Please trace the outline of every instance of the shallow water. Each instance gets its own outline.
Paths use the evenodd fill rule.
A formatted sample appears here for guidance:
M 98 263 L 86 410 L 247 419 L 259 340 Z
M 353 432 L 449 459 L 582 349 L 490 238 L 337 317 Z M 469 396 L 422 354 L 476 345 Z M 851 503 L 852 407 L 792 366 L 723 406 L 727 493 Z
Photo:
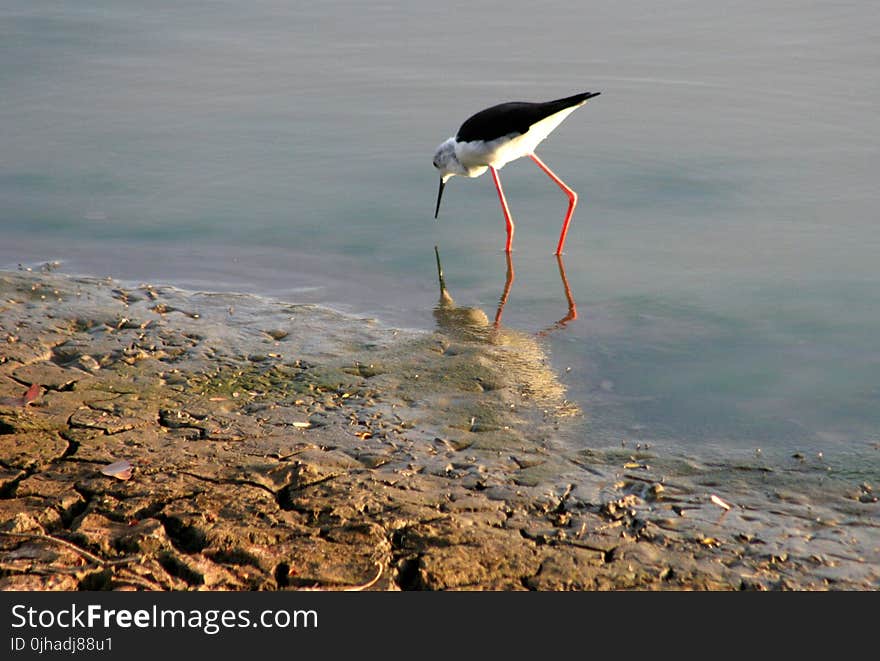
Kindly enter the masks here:
M 559 190 L 528 161 L 512 163 L 501 172 L 517 227 L 513 282 L 502 318 L 508 328 L 544 335 L 545 348 L 585 417 L 566 434 L 573 447 L 608 447 L 646 442 L 684 456 L 727 460 L 756 451 L 781 465 L 796 453 L 823 460 L 848 481 L 876 483 L 880 470 L 880 293 L 876 177 L 879 169 L 876 7 L 869 3 L 746 2 L 714 7 L 695 2 L 512 5 L 507 3 L 325 3 L 307 8 L 281 1 L 196 3 L 95 2 L 87 10 L 65 2 L 8 1 L 0 9 L 0 227 L 0 266 L 59 259 L 67 271 L 171 283 L 193 289 L 254 292 L 299 302 L 319 302 L 398 326 L 432 328 L 437 289 L 433 248 L 439 246 L 448 285 L 460 304 L 483 308 L 492 319 L 506 279 L 503 224 L 490 178 L 450 181 L 438 223 L 431 219 L 437 186 L 430 155 L 470 113 L 504 99 L 547 99 L 589 89 L 604 93 L 571 116 L 540 149 L 541 157 L 582 196 L 566 246 L 564 266 L 578 318 L 560 324 L 570 309 L 553 251 L 566 203 Z

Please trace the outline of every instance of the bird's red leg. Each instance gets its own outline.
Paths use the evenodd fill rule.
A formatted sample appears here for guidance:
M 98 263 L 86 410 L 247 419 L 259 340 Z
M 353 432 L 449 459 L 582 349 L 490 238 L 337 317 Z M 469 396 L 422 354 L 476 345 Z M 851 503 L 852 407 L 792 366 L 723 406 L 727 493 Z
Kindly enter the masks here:
M 490 166 L 490 170 L 497 190 L 500 202 L 505 219 L 507 232 L 507 239 L 505 251 L 510 254 L 515 228 L 503 191 L 498 174 L 495 168 Z
M 569 225 L 578 199 L 577 193 L 571 189 L 545 164 L 534 154 L 530 154 L 530 158 L 565 192 L 569 199 L 569 205 L 567 213 L 564 220 L 558 245 L 556 251 L 555 255 L 561 255 Z

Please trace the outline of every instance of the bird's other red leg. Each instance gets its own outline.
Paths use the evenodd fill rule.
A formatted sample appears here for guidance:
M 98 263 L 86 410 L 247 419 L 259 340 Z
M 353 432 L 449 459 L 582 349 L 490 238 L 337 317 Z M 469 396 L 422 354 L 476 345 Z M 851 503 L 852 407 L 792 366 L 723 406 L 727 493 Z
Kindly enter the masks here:
M 569 226 L 578 198 L 577 193 L 571 189 L 545 164 L 534 154 L 530 154 L 530 158 L 565 192 L 569 199 L 569 206 L 563 224 L 558 244 L 555 255 L 561 255 Z
M 503 191 L 498 174 L 495 168 L 490 166 L 490 170 L 497 190 L 500 202 L 505 219 L 507 232 L 507 238 L 505 251 L 510 254 L 515 228 Z

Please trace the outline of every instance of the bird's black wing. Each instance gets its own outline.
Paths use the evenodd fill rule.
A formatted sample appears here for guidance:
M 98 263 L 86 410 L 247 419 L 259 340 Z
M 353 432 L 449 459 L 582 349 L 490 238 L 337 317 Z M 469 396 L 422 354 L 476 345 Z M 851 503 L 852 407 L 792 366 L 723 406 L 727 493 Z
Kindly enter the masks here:
M 507 102 L 482 110 L 465 121 L 460 128 L 456 137 L 457 142 L 468 142 L 477 140 L 488 141 L 512 134 L 524 134 L 537 122 L 565 109 L 577 105 L 599 93 L 587 92 L 560 99 L 541 103 L 523 102 Z

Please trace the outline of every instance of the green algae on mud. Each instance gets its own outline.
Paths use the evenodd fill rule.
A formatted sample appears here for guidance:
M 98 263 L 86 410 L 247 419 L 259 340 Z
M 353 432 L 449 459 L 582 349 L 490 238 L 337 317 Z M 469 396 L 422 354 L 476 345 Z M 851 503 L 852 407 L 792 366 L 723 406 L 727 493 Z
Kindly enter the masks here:
M 368 585 L 373 589 L 667 589 L 873 588 L 877 580 L 876 562 L 816 556 L 816 548 L 846 548 L 810 545 L 808 525 L 786 545 L 769 536 L 750 511 L 733 511 L 721 522 L 696 486 L 665 479 L 648 466 L 658 457 L 650 451 L 607 453 L 564 448 L 554 436 L 578 411 L 566 398 L 537 338 L 494 326 L 473 310 L 458 316 L 445 300 L 435 333 L 402 332 L 312 306 L 298 306 L 234 294 L 208 294 L 48 274 L 10 273 L 0 276 L 0 398 L 13 397 L 34 382 L 46 387 L 40 399 L 25 406 L 0 408 L 0 587 L 11 589 L 292 589 L 317 585 L 333 590 Z M 136 466 L 130 481 L 101 475 L 100 468 L 122 458 Z

